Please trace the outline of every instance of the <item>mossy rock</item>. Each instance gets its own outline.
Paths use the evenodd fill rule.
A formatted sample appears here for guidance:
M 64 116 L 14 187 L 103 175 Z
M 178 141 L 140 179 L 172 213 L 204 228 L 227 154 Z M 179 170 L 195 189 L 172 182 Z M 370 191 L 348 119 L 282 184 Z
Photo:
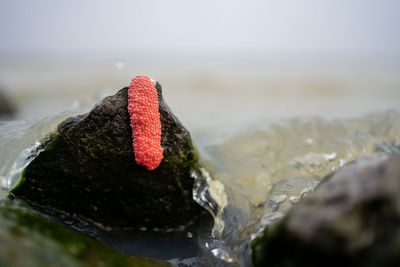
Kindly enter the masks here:
M 41 215 L 22 205 L 17 201 L 4 200 L 0 202 L 0 266 L 30 267 L 35 266 L 117 266 L 164 267 L 172 266 L 168 263 L 156 260 L 128 255 L 117 251 L 94 239 L 74 231 Z
M 122 228 L 174 228 L 187 223 L 203 212 L 201 208 L 192 198 L 193 179 L 190 174 L 198 167 L 197 153 L 189 133 L 172 113 L 163 100 L 161 93 L 161 86 L 157 82 L 156 87 L 159 95 L 159 107 L 162 130 L 161 144 L 164 150 L 164 157 L 157 169 L 150 171 L 136 163 L 132 146 L 132 133 L 127 106 L 127 88 L 122 89 L 114 95 L 105 98 L 88 113 L 67 119 L 58 126 L 57 130 L 42 142 L 41 153 L 24 169 L 20 182 L 8 195 L 12 198 L 21 199 L 43 212 L 55 215 L 77 216 L 105 227 Z
M 400 155 L 385 155 L 362 158 L 347 164 L 323 179 L 317 188 L 312 194 L 290 210 L 288 214 L 279 222 L 266 228 L 263 235 L 253 240 L 252 245 L 253 263 L 255 267 L 262 266 L 306 267 L 333 266 L 369 267 L 382 266 L 400 266 Z

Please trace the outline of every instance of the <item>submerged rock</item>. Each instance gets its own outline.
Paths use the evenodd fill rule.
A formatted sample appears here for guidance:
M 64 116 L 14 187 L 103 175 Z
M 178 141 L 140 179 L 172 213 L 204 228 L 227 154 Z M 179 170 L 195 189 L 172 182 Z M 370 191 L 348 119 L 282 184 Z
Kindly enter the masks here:
M 127 106 L 127 88 L 123 88 L 117 93 L 102 100 L 89 113 L 70 118 L 61 123 L 53 134 L 42 142 L 42 152 L 25 168 L 19 183 L 10 193 L 10 197 L 24 200 L 39 210 L 55 215 L 77 216 L 106 227 L 129 228 L 133 227 L 160 228 L 174 228 L 187 223 L 202 212 L 199 205 L 192 200 L 193 180 L 190 173 L 198 167 L 198 158 L 189 133 L 174 116 L 163 100 L 161 94 L 161 86 L 157 82 L 156 87 L 159 97 L 159 108 L 162 130 L 161 145 L 164 150 L 164 157 L 157 169 L 150 171 L 136 163 L 132 146 L 132 133 Z
M 262 236 L 255 239 L 252 245 L 254 266 L 380 266 L 400 266 L 400 155 L 396 154 L 389 156 L 373 156 L 359 159 L 350 163 L 339 169 L 324 179 L 313 194 L 292 208 L 284 219 L 275 225 L 266 228 Z
M 121 266 L 166 267 L 171 265 L 165 262 L 141 257 L 132 256 L 119 252 L 96 240 L 72 230 L 41 215 L 21 205 L 17 202 L 5 201 L 0 201 L 0 239 L 1 243 L 0 258 L 0 266 L 80 266 Z

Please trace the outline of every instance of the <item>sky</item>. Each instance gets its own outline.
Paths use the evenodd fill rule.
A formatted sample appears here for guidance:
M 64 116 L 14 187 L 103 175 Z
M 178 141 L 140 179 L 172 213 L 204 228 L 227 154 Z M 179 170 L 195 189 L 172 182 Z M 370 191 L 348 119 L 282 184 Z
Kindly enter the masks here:
M 138 1 L 120 0 L 109 1 L 101 0 L 31 0 L 0 0 L 0 55 L 12 57 L 21 54 L 52 52 L 58 54 L 67 55 L 77 53 L 93 54 L 106 53 L 137 53 L 141 51 L 156 51 L 162 53 L 231 53 L 255 52 L 267 54 L 327 54 L 393 57 L 400 57 L 400 1 L 396 0 L 285 0 L 277 1 L 265 0 L 243 1 L 218 0 L 187 1 L 171 0 L 167 1 L 157 0 Z

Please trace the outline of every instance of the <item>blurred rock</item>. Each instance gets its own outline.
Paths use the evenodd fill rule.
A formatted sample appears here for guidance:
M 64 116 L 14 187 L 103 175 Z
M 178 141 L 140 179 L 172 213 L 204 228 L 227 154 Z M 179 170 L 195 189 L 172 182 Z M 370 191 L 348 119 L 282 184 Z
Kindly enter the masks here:
M 37 213 L 15 201 L 3 200 L 0 203 L 0 239 L 1 243 L 0 258 L 0 266 L 24 267 L 29 266 L 119 266 L 167 267 L 172 265 L 165 262 L 141 257 L 131 256 L 117 251 L 94 239 L 74 231 Z
M 34 207 L 49 214 L 82 218 L 105 227 L 120 228 L 176 228 L 189 222 L 201 213 L 202 209 L 192 198 L 193 181 L 190 173 L 198 167 L 197 153 L 194 147 L 189 133 L 178 121 L 164 102 L 161 95 L 161 86 L 157 83 L 156 87 L 159 94 L 159 107 L 162 130 L 161 144 L 164 150 L 164 157 L 157 169 L 149 171 L 143 166 L 136 164 L 132 147 L 132 134 L 127 106 L 127 88 L 123 88 L 117 93 L 102 100 L 89 113 L 70 118 L 61 123 L 53 134 L 42 142 L 42 151 L 25 169 L 19 183 L 10 193 L 10 197 L 24 200 Z
M 400 154 L 394 154 L 390 156 L 373 156 L 360 159 L 347 164 L 324 179 L 311 196 L 306 198 L 290 210 L 286 217 L 276 224 L 266 228 L 262 236 L 255 239 L 252 245 L 254 266 L 367 266 L 400 266 Z
M 7 95 L 1 90 L 0 91 L 0 117 L 2 118 L 6 117 L 10 117 L 14 115 L 16 111 L 16 109 L 15 107 Z

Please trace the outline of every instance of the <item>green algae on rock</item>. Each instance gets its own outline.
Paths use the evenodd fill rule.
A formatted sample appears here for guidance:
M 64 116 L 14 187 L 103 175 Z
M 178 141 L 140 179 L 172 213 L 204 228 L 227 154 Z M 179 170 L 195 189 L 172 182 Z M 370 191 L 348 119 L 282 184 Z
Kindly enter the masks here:
M 8 193 L 10 197 L 24 200 L 34 207 L 48 214 L 56 215 L 78 216 L 92 222 L 105 227 L 128 228 L 136 227 L 157 228 L 175 228 L 188 223 L 203 211 L 193 200 L 192 195 L 193 180 L 190 173 L 198 167 L 197 154 L 189 133 L 174 116 L 162 99 L 161 87 L 158 82 L 156 86 L 159 97 L 159 107 L 162 130 L 161 143 L 164 150 L 164 158 L 157 169 L 150 171 L 136 163 L 132 146 L 132 133 L 127 106 L 127 88 L 122 89 L 114 95 L 105 98 L 88 113 L 69 118 L 60 124 L 55 132 L 42 141 L 42 151 L 25 169 L 18 185 Z
M 351 162 L 324 178 L 313 193 L 291 209 L 283 219 L 274 225 L 268 226 L 264 231 L 263 235 L 253 240 L 252 245 L 253 266 L 312 266 L 361 266 L 365 267 L 382 266 L 400 266 L 400 252 L 399 248 L 400 240 L 400 154 L 389 155 L 385 155 L 365 157 Z
M 119 252 L 92 238 L 74 231 L 39 214 L 26 207 L 17 201 L 3 200 L 0 203 L 0 240 L 1 244 L 0 257 L 0 266 L 99 266 L 132 266 L 155 267 L 166 267 L 171 265 L 165 262 L 141 257 L 132 256 Z

